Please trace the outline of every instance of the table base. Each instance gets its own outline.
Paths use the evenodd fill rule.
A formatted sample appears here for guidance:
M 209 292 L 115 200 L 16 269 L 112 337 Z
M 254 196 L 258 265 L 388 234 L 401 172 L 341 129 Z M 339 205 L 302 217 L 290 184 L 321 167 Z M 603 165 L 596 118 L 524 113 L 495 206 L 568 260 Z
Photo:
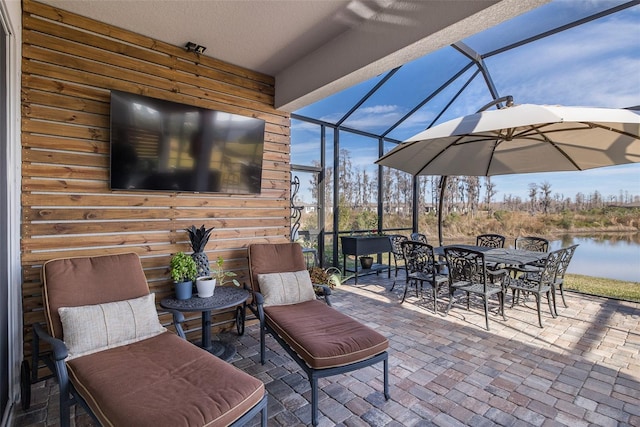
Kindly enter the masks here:
M 202 341 L 197 341 L 193 343 L 195 344 L 217 357 L 225 361 L 228 361 L 233 358 L 236 354 L 236 349 L 234 345 L 229 343 L 226 343 L 222 341 L 212 341 L 210 348 L 202 347 Z

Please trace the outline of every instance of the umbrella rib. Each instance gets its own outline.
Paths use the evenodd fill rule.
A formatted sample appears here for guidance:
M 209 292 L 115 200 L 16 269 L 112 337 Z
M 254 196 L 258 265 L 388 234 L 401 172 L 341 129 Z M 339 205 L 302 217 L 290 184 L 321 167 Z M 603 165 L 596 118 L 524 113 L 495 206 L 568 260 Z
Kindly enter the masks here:
M 611 132 L 618 133 L 618 134 L 633 138 L 637 140 L 640 139 L 638 135 L 633 133 L 621 130 L 595 123 L 589 122 L 585 122 L 583 123 L 587 124 L 592 127 L 596 127 L 607 130 Z
M 458 136 L 458 138 L 452 145 L 457 145 L 464 146 L 462 145 L 472 144 L 485 141 L 488 139 L 496 139 L 496 141 L 501 142 L 504 140 L 503 135 L 497 134 L 495 135 L 491 133 L 487 134 L 487 133 L 475 133 L 473 134 L 466 134 Z M 468 138 L 462 142 L 459 142 L 462 137 Z M 470 138 L 475 137 L 472 139 Z M 446 147 L 449 148 L 450 146 Z
M 636 139 L 639 139 L 638 135 L 633 133 L 592 122 L 576 122 L 576 124 L 582 124 L 582 127 L 577 126 L 573 127 L 546 131 L 542 131 L 546 134 L 561 133 L 572 131 L 587 131 L 594 128 L 598 128 Z M 551 124 L 545 123 L 543 124 L 529 126 L 521 132 L 514 134 L 513 138 L 519 138 L 524 137 L 528 134 L 540 134 L 542 128 Z
M 497 146 L 500 145 L 501 141 L 504 141 L 501 139 L 497 139 L 494 143 L 491 152 L 491 154 L 487 163 L 487 166 L 485 170 L 484 176 L 489 176 L 489 172 L 491 169 L 491 167 L 494 157 Z
M 577 170 L 581 171 L 583 170 L 565 151 L 558 146 L 555 142 L 548 138 L 546 134 L 541 132 L 538 127 L 532 127 L 534 132 L 536 133 L 554 148 L 568 160 Z
M 419 142 L 421 141 L 419 140 L 417 141 L 406 142 L 396 146 L 396 148 L 390 151 L 378 159 L 375 163 L 378 163 L 391 155 L 402 151 L 410 147 Z
M 421 172 L 425 169 L 442 154 L 448 149 L 453 146 L 457 145 L 457 142 L 464 136 L 460 136 L 454 140 L 449 144 L 442 149 L 427 162 L 423 167 L 419 169 L 415 176 L 420 175 Z

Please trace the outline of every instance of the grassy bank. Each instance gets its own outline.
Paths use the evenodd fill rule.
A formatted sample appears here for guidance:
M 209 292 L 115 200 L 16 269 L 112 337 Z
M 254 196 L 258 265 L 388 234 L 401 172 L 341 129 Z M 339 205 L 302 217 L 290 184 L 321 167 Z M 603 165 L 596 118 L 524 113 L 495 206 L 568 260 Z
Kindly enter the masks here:
M 573 290 L 584 293 L 620 299 L 630 301 L 640 302 L 640 284 L 636 283 L 623 281 L 572 274 L 565 275 L 565 289 Z
M 445 217 L 443 223 L 443 233 L 445 239 L 454 239 L 486 233 L 498 233 L 513 238 L 523 235 L 538 235 L 552 238 L 568 233 L 636 233 L 640 231 L 640 208 L 620 208 L 611 207 L 599 209 L 585 210 L 577 212 L 569 211 L 545 214 L 539 213 L 533 215 L 527 212 L 496 211 L 491 213 L 484 211 L 480 211 L 473 215 L 453 213 Z M 437 219 L 435 214 L 421 215 L 419 229 L 429 236 L 437 236 Z

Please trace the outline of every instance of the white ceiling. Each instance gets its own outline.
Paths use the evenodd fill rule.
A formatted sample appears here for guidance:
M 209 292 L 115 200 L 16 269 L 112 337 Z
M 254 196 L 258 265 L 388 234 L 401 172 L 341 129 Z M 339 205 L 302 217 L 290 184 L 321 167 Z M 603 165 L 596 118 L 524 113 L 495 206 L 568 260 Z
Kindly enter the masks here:
M 174 45 L 183 46 L 189 41 L 207 47 L 205 55 L 276 77 L 276 107 L 285 111 L 293 111 L 346 88 L 545 3 L 550 0 L 166 0 L 41 0 L 45 3 Z

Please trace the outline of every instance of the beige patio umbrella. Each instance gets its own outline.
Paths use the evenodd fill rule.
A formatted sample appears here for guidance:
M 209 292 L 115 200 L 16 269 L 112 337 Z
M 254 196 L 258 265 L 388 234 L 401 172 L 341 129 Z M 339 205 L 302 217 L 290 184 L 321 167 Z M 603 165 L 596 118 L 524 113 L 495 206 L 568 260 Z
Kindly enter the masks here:
M 405 171 L 413 175 L 472 176 L 487 176 L 541 172 L 568 171 L 579 171 L 594 168 L 640 162 L 640 112 L 628 109 L 619 109 L 522 104 L 509 106 L 501 109 L 485 111 L 455 119 L 426 130 L 408 139 L 377 160 L 377 164 Z M 439 240 L 442 245 L 441 221 L 439 219 Z

